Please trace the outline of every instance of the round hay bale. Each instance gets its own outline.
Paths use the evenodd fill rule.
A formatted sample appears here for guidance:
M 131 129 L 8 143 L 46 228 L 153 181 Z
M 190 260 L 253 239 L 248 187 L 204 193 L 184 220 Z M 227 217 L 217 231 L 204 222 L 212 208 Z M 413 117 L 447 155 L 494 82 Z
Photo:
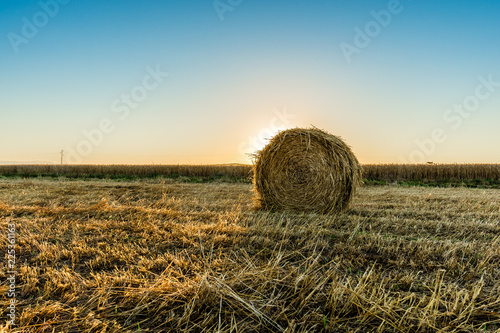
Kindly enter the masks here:
M 263 149 L 254 155 L 254 190 L 261 207 L 267 209 L 306 211 L 324 213 L 340 212 L 346 209 L 351 201 L 357 187 L 361 182 L 362 171 L 356 158 L 349 147 L 338 137 L 325 132 L 316 128 L 308 129 L 296 128 L 279 132 Z

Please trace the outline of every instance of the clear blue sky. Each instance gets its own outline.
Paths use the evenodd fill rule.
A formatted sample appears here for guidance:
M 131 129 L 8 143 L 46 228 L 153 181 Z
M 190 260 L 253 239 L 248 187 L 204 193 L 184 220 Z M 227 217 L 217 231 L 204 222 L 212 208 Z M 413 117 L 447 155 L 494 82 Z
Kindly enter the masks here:
M 335 0 L 298 1 L 230 0 L 213 1 L 49 0 L 34 1 L 0 0 L 0 114 L 0 161 L 42 161 L 58 163 L 60 150 L 66 151 L 65 163 L 249 163 L 248 154 L 262 147 L 266 138 L 283 128 L 316 126 L 342 137 L 351 147 L 362 163 L 441 162 L 500 163 L 500 46 L 498 35 L 500 28 L 500 1 L 431 0 L 371 1 Z

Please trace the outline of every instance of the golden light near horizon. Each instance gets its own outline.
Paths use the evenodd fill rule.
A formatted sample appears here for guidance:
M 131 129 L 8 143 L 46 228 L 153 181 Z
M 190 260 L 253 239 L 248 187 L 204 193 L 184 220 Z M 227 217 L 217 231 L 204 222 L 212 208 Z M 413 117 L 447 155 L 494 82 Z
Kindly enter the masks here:
M 241 161 L 248 163 L 253 160 L 253 155 L 264 148 L 269 142 L 273 138 L 280 132 L 298 126 L 297 118 L 295 114 L 289 111 L 287 107 L 285 106 L 280 108 L 274 108 L 268 111 L 260 111 L 259 116 L 254 117 L 259 121 L 254 120 L 254 123 L 248 124 L 247 123 L 246 128 L 248 135 L 242 137 L 243 140 L 237 145 L 237 153 L 239 154 Z
M 272 138 L 276 136 L 278 133 L 287 129 L 285 126 L 278 126 L 280 127 L 272 128 L 267 128 L 261 129 L 257 135 L 258 140 L 256 143 L 254 151 L 259 151 L 263 149 L 269 142 Z

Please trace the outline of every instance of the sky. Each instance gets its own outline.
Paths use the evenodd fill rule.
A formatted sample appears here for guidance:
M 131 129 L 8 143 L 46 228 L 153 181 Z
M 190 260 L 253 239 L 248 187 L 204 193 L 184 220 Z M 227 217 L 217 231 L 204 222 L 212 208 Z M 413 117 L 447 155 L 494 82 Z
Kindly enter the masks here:
M 62 150 L 64 164 L 190 164 L 251 163 L 251 154 L 262 148 L 273 135 L 286 128 L 314 126 L 344 139 L 362 163 L 500 163 L 500 45 L 498 37 L 500 1 L 426 0 L 355 1 L 351 0 L 147 0 L 44 0 L 38 1 L 0 0 L 0 163 L 60 163 Z

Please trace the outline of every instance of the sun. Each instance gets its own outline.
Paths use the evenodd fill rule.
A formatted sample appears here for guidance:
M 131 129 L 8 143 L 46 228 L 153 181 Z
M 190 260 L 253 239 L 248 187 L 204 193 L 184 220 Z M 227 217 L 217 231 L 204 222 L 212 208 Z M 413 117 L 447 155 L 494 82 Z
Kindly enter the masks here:
M 287 129 L 287 128 L 283 126 L 278 126 L 280 127 L 270 127 L 262 128 L 255 137 L 256 138 L 254 143 L 253 144 L 253 152 L 259 151 L 263 149 L 269 142 L 270 140 L 280 132 Z

